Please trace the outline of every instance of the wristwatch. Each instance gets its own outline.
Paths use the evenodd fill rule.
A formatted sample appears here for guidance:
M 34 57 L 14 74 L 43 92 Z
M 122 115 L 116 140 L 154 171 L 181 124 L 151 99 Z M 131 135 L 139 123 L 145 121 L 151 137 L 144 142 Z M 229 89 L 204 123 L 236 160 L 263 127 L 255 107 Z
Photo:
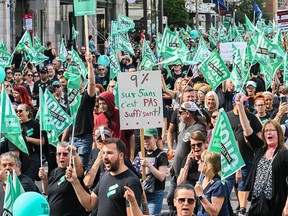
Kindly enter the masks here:
M 204 198 L 206 198 L 204 194 L 203 194 L 199 196 L 198 197 L 201 202 Z

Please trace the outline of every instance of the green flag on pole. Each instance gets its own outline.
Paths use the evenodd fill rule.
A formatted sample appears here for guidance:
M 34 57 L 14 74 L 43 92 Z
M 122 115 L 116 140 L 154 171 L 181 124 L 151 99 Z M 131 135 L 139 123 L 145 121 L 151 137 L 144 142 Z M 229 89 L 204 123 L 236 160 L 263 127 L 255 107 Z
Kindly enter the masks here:
M 76 31 L 74 24 L 72 24 L 72 40 L 75 40 L 77 37 L 79 33 L 79 31 Z
M 120 65 L 116 54 L 113 48 L 111 48 L 110 51 L 110 57 L 109 55 L 110 63 L 110 80 L 117 76 L 121 71 Z
M 260 33 L 260 30 L 255 27 L 251 22 L 249 18 L 248 18 L 246 14 L 244 14 L 245 18 L 245 27 L 247 32 L 256 32 Z
M 215 152 L 221 154 L 221 180 L 223 184 L 226 178 L 230 176 L 236 172 L 245 165 L 245 164 L 241 155 L 235 139 L 234 134 L 229 121 L 228 117 L 223 108 L 221 108 L 219 112 L 218 118 L 210 144 L 208 148 L 208 152 Z
M 63 76 L 68 80 L 67 87 L 67 88 L 74 89 L 80 89 L 81 83 L 81 75 L 79 74 L 75 74 L 70 71 L 69 72 L 65 72 Z M 71 68 L 72 67 L 68 68 L 71 69 Z
M 6 46 L 0 38 L 0 51 L 3 51 L 1 50 L 6 51 L 7 51 L 7 47 Z
M 42 126 L 42 130 L 53 130 L 57 133 L 55 134 L 61 135 L 67 127 L 68 127 L 72 124 L 72 120 L 70 116 L 66 113 L 54 97 L 50 92 L 49 90 L 46 90 L 44 94 L 41 90 L 39 93 L 40 100 L 41 102 L 40 107 L 35 119 L 39 119 Z
M 199 69 L 203 74 L 207 81 L 209 83 L 213 90 L 214 90 L 224 81 L 230 77 L 230 72 L 223 60 L 220 56 L 216 48 L 211 53 L 209 57 L 200 65 Z
M 68 55 L 67 50 L 65 46 L 65 42 L 63 37 L 61 40 L 60 50 L 59 53 L 59 57 L 62 62 L 64 62 L 66 59 L 67 53 Z
M 29 31 L 26 31 L 18 43 L 15 49 L 15 51 L 19 50 L 24 51 L 28 51 L 26 50 L 32 49 L 33 45 L 32 47 L 32 42 L 31 38 L 30 33 Z
M 135 55 L 134 52 L 133 48 L 130 41 L 128 33 L 127 32 L 125 33 L 119 33 L 119 34 L 115 36 L 115 39 L 117 50 L 120 50 L 128 53 L 134 56 Z
M 153 62 L 157 59 L 156 58 L 153 52 L 147 42 L 145 38 L 143 41 L 142 50 L 142 57 L 146 56 L 148 58 Z
M 36 35 L 34 38 L 34 49 L 37 53 L 45 51 L 46 49 L 44 46 L 43 47 L 41 41 Z
M 22 129 L 21 129 L 19 120 L 17 116 L 10 100 L 3 85 L 2 84 L 1 101 L 1 123 L 0 130 L 3 135 L 20 150 L 25 153 L 28 154 L 28 150 L 26 144 L 22 135 Z
M 76 51 L 72 48 L 71 56 L 72 62 L 69 64 L 68 69 L 70 71 L 73 73 L 79 74 L 80 73 L 85 79 L 88 72 L 87 69 L 84 64 L 82 60 Z
M 77 113 L 81 103 L 82 96 L 79 89 L 69 89 L 68 87 L 68 100 L 70 112 L 71 117 L 73 121 L 74 126 L 76 122 L 76 119 Z
M 13 185 L 15 193 L 15 200 L 23 193 L 25 192 L 17 175 L 15 169 L 13 169 Z
M 118 82 L 116 82 L 116 85 L 113 91 L 115 104 L 116 107 L 119 107 L 119 91 Z
M 124 15 L 119 13 L 118 15 L 118 19 L 119 29 L 122 31 L 120 32 L 134 31 L 135 27 L 135 24 L 133 19 Z
M 15 197 L 16 197 L 15 191 L 13 185 L 12 179 L 9 171 L 7 174 L 7 175 L 5 195 L 4 200 L 3 211 L 3 215 L 13 215 L 13 205 L 16 199 Z

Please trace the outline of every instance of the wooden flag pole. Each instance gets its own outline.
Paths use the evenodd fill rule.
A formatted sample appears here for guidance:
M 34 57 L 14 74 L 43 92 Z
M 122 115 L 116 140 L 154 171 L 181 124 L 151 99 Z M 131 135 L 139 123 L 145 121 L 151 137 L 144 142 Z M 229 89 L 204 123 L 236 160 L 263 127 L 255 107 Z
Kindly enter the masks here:
M 142 127 L 140 130 L 140 137 L 141 151 L 141 155 L 144 159 L 145 155 L 144 140 L 144 130 Z M 142 180 L 146 180 L 146 167 L 144 166 L 142 166 Z
M 89 40 L 88 36 L 89 38 L 88 31 L 88 20 L 87 15 L 84 15 L 84 21 L 85 35 L 84 34 L 85 39 L 86 55 L 87 57 L 89 54 Z M 87 65 L 88 75 L 89 73 L 90 67 L 90 63 L 91 62 L 87 61 Z

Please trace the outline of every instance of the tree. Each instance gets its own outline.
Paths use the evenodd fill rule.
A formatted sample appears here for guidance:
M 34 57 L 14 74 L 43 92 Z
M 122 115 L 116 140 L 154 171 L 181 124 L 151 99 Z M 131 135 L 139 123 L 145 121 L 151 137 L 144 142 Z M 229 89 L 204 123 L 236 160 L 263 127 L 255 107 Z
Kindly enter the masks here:
M 189 19 L 189 14 L 185 7 L 185 1 L 183 0 L 164 0 L 163 2 L 163 6 L 164 16 L 167 16 L 168 20 L 168 25 L 171 26 L 178 27 L 182 27 L 191 22 Z

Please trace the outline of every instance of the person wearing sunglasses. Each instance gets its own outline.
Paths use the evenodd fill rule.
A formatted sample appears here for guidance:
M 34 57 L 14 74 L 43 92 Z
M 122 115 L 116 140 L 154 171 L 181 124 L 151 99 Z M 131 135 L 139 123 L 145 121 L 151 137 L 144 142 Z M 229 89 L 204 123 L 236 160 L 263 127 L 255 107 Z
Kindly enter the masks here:
M 96 74 L 95 80 L 96 82 L 96 84 L 101 84 L 105 90 L 106 89 L 107 89 L 109 82 L 110 78 L 109 77 L 109 72 L 107 68 L 103 65 L 99 64 L 98 67 Z
M 42 189 L 44 194 L 47 194 L 48 198 L 48 202 L 50 207 L 50 215 L 56 216 L 71 215 L 88 216 L 89 214 L 82 206 L 78 200 L 77 196 L 70 182 L 66 180 L 65 176 L 67 167 L 71 165 L 76 171 L 76 175 L 83 186 L 83 172 L 82 163 L 80 158 L 76 151 L 76 147 L 71 145 L 67 142 L 58 142 L 56 149 L 56 156 L 57 166 L 48 177 L 44 168 L 42 166 L 39 170 L 39 176 L 42 182 Z M 71 161 L 70 154 L 72 151 L 72 159 Z
M 206 138 L 205 138 L 204 134 L 200 131 L 193 131 L 191 135 L 190 140 L 190 144 L 191 150 L 186 159 L 183 160 L 181 167 L 182 167 L 179 175 L 177 179 L 177 185 L 185 181 L 187 181 L 194 186 L 198 180 L 200 175 L 200 173 L 198 170 L 198 161 L 201 160 L 201 155 L 205 149 Z
M 200 207 L 199 205 L 197 216 L 205 216 L 212 215 L 225 216 L 229 216 L 231 211 L 229 205 L 229 195 L 227 186 L 222 184 L 220 175 L 221 169 L 221 158 L 220 154 L 214 152 L 210 152 L 204 151 L 201 156 L 201 158 L 198 162 L 199 166 L 198 167 L 198 171 L 203 173 L 204 177 L 202 181 L 196 183 L 195 188 L 196 194 L 200 202 Z
M 55 98 L 62 107 L 65 111 L 68 105 L 68 98 L 67 93 L 63 91 L 63 87 L 61 82 L 57 80 L 53 82 L 52 85 L 54 87 L 55 91 L 55 93 L 53 94 Z
M 194 187 L 190 184 L 186 182 L 183 182 L 176 187 L 173 200 L 176 210 L 155 214 L 155 216 L 197 216 L 193 213 L 195 208 L 196 202 L 196 195 Z M 130 205 L 131 216 L 143 216 L 143 214 L 137 204 L 134 193 L 130 188 L 126 186 L 125 189 L 126 190 L 124 196 L 129 203 Z

